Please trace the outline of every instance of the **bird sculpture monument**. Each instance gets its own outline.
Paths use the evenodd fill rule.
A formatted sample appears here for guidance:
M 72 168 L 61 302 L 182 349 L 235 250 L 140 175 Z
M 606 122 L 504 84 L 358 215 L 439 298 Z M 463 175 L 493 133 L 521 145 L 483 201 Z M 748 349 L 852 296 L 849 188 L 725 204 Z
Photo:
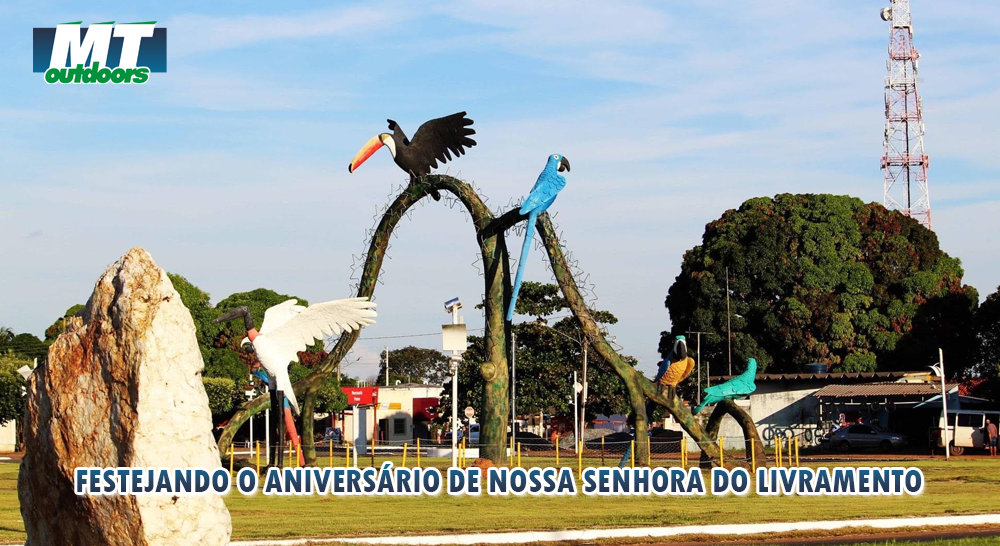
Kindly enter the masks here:
M 379 149 L 383 146 L 387 147 L 396 164 L 411 176 L 411 184 L 438 166 L 438 162 L 445 163 L 464 154 L 466 149 L 476 145 L 476 141 L 470 138 L 476 131 L 470 127 L 474 120 L 468 119 L 465 111 L 428 121 L 418 128 L 412 139 L 408 138 L 401 128 L 394 120 L 388 119 L 388 127 L 393 133 L 381 133 L 372 138 L 362 147 L 349 164 L 349 172 L 353 172 Z M 440 194 L 435 189 L 431 194 L 435 200 L 440 200 Z
M 298 436 L 295 429 L 293 413 L 299 415 L 300 411 L 288 373 L 289 364 L 298 360 L 298 352 L 303 351 L 317 339 L 337 335 L 344 331 L 350 332 L 375 323 L 375 303 L 364 297 L 359 297 L 314 304 L 307 307 L 298 304 L 297 300 L 291 299 L 267 309 L 264 315 L 264 321 L 259 331 L 255 329 L 249 310 L 245 307 L 236 307 L 212 322 L 219 323 L 242 318 L 247 331 L 247 336 L 242 343 L 255 353 L 266 374 L 271 398 L 271 410 L 277 416 L 271 428 L 276 439 L 272 459 L 278 467 L 282 466 L 284 457 L 285 433 L 297 449 L 299 464 L 304 465 Z
M 509 323 L 514 315 L 516 303 L 523 276 L 525 264 L 530 250 L 538 215 L 549 208 L 555 200 L 558 194 L 566 186 L 566 178 L 558 173 L 565 171 L 570 172 L 570 163 L 566 157 L 558 154 L 554 154 L 549 156 L 546 164 L 531 191 L 520 207 L 520 214 L 528 216 L 525 234 L 511 297 L 507 312 L 506 319 Z
M 749 358 L 747 362 L 747 367 L 744 372 L 736 376 L 721 384 L 709 387 L 704 390 L 704 397 L 702 403 L 693 410 L 692 414 L 697 414 L 708 405 L 716 404 L 727 399 L 732 399 L 741 398 L 749 395 L 756 390 L 755 379 L 757 371 L 757 361 L 753 358 Z
M 680 335 L 675 338 L 673 347 L 669 355 L 661 363 L 656 377 L 654 381 L 658 386 L 660 390 L 666 389 L 669 395 L 673 396 L 677 385 L 689 377 L 694 369 L 695 363 L 694 359 L 687 355 L 686 336 Z

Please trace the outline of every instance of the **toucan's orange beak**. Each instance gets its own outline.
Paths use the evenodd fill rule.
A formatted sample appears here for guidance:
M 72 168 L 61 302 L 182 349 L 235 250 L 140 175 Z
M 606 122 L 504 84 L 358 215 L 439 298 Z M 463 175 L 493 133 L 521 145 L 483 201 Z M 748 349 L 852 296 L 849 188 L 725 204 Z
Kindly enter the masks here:
M 349 173 L 351 173 L 355 170 L 378 150 L 384 144 L 381 140 L 380 135 L 376 135 L 367 142 L 354 157 L 349 165 Z

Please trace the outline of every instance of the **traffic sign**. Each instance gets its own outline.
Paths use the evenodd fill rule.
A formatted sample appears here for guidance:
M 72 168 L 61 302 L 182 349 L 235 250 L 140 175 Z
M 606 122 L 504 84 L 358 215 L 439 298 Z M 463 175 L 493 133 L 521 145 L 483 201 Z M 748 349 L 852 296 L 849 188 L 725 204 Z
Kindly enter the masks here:
M 470 418 L 474 417 L 475 413 L 474 409 L 470 406 L 465 408 L 464 413 L 466 417 L 467 418 L 472 419 Z

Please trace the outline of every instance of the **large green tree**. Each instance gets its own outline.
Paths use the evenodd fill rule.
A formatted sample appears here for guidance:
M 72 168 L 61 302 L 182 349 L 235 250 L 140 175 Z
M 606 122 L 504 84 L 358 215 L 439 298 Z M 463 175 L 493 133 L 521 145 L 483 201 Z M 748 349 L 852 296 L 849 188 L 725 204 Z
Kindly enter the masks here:
M 1000 401 L 1000 286 L 997 291 L 989 295 L 979 308 L 976 315 L 976 330 L 981 349 L 978 367 L 975 371 L 978 376 L 986 380 L 975 393 L 977 395 L 986 396 L 996 401 Z
M 443 353 L 437 350 L 409 346 L 389 351 L 389 384 L 395 384 L 397 380 L 402 383 L 420 383 L 441 384 L 449 374 L 449 360 Z M 386 357 L 384 350 L 380 356 L 380 367 L 375 383 L 381 385 L 385 381 Z
M 762 369 L 772 372 L 793 372 L 810 362 L 828 363 L 834 371 L 861 371 L 919 369 L 936 360 L 938 346 L 943 347 L 951 364 L 950 375 L 960 376 L 976 360 L 973 318 L 978 299 L 975 289 L 962 283 L 963 271 L 959 260 L 940 250 L 936 234 L 901 213 L 848 196 L 801 194 L 785 194 L 751 199 L 707 225 L 701 244 L 684 253 L 682 268 L 665 301 L 672 320 L 671 336 L 693 330 L 716 332 L 719 336 L 702 336 L 703 361 L 711 361 L 713 374 L 723 372 L 727 358 L 727 308 L 726 277 L 728 268 L 734 373 L 742 370 L 745 358 L 755 357 Z

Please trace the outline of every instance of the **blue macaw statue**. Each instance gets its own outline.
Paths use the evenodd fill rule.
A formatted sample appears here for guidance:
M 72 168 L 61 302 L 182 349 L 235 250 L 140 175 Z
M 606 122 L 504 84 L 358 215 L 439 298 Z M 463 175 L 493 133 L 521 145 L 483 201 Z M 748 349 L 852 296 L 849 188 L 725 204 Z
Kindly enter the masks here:
M 757 361 L 753 358 L 749 358 L 747 364 L 746 370 L 742 373 L 721 384 L 709 387 L 704 390 L 704 397 L 702 403 L 693 410 L 692 414 L 698 414 L 705 406 L 718 403 L 726 399 L 733 399 L 747 396 L 756 390 L 755 379 L 757 371 Z
M 528 216 L 526 230 L 513 288 L 511 299 L 506 318 L 508 322 L 512 320 L 527 258 L 530 250 L 538 215 L 547 210 L 555 200 L 558 194 L 566 186 L 566 178 L 558 173 L 571 170 L 569 162 L 565 157 L 558 154 L 554 154 L 549 156 L 545 167 L 539 176 L 529 195 L 524 201 L 520 209 L 520 214 Z

